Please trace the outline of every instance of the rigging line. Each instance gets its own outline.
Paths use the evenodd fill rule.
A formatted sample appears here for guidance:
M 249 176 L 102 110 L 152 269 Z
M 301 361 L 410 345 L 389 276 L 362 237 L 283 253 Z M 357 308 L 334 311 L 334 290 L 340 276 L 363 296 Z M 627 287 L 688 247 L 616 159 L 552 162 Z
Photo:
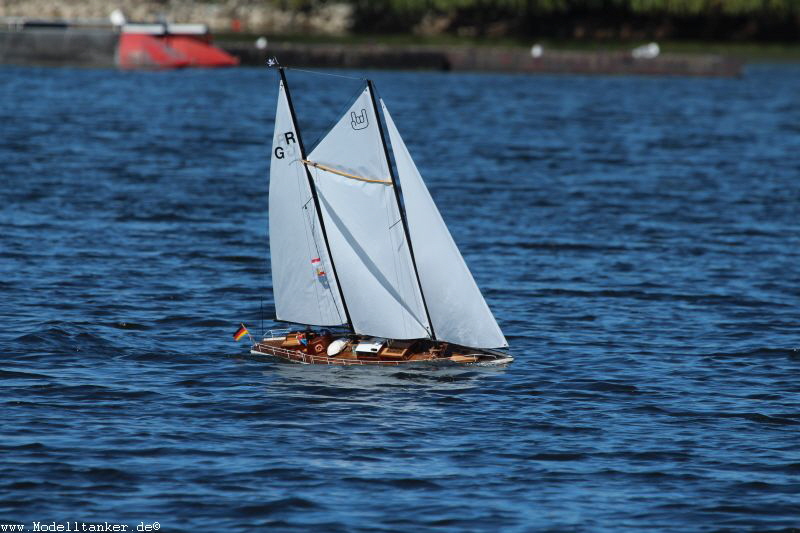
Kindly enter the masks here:
M 304 230 L 306 235 L 306 244 L 307 248 L 314 248 L 308 252 L 314 251 L 316 257 L 321 259 L 314 234 L 314 226 L 312 218 L 312 215 L 307 208 L 308 203 L 314 198 L 312 198 L 303 205 L 303 209 L 305 216 Z M 319 315 L 319 321 L 323 322 L 323 316 L 322 299 L 319 294 L 319 288 L 315 281 L 313 284 Z M 309 231 L 311 234 L 309 237 Z
M 343 308 L 349 326 L 351 330 L 355 331 L 341 284 L 339 279 L 330 245 L 326 231 L 318 196 L 315 184 L 308 167 L 303 165 L 314 203 L 319 225 L 334 275 L 340 296 L 340 302 Z M 305 157 L 305 150 L 302 138 L 297 121 L 284 69 L 280 66 L 278 70 L 290 113 L 292 125 L 297 136 L 297 141 L 299 146 L 301 157 Z
M 322 261 L 323 254 L 321 254 L 319 245 L 316 237 L 317 233 L 315 231 L 317 227 L 314 222 L 315 222 L 309 212 L 309 219 L 312 235 L 312 240 L 316 253 L 316 257 Z M 328 285 L 327 289 L 334 303 L 334 308 L 340 321 L 346 321 L 341 315 L 338 304 L 336 306 L 336 300 L 331 282 L 332 280 L 328 279 Z M 318 304 L 321 310 L 321 300 L 319 300 Z M 327 263 L 322 263 L 327 270 Z M 327 261 L 329 262 L 331 258 L 326 257 Z M 313 200 L 312 197 L 309 202 Z
M 398 292 L 397 288 L 389 281 L 384 273 L 369 254 L 358 241 L 353 234 L 327 200 L 324 195 L 320 195 L 319 198 L 335 227 L 339 229 L 344 240 L 349 243 L 352 250 L 372 277 L 391 298 L 401 306 L 409 316 L 414 317 L 421 326 L 425 327 L 420 320 L 416 319 L 414 312 L 405 300 Z
M 392 184 L 392 180 L 382 180 L 366 178 L 362 177 L 329 167 L 325 165 L 304 159 L 300 159 L 304 164 L 312 167 L 348 178 L 371 183 Z
M 308 211 L 308 204 L 314 200 L 311 196 L 302 206 L 301 210 L 304 216 L 305 223 L 303 227 L 306 238 L 306 242 L 307 252 L 317 251 L 315 256 L 321 258 L 317 245 L 314 233 L 313 215 Z M 322 323 L 324 313 L 322 307 L 322 299 L 319 294 L 319 289 L 316 283 L 313 283 L 314 291 L 316 298 L 319 320 Z M 302 188 L 299 183 L 304 178 L 297 171 L 295 175 L 298 186 L 298 193 L 302 194 Z M 294 166 L 298 170 L 303 168 Z M 313 245 L 314 250 L 311 249 Z M 338 316 L 338 308 L 337 313 Z
M 378 108 L 376 96 L 376 91 L 372 80 L 367 80 L 367 89 L 369 92 L 376 120 L 381 142 L 391 178 L 394 183 L 393 189 L 398 210 L 402 221 L 408 249 L 413 267 L 418 288 L 429 327 L 430 339 L 436 340 L 434 327 L 422 285 L 411 239 L 404 203 L 401 199 L 400 189 L 397 185 L 397 180 L 392 165 L 392 160 L 389 154 L 389 149 L 385 137 L 380 112 Z
M 395 234 L 392 230 L 401 220 L 397 220 L 393 224 L 389 225 L 388 232 L 389 240 L 394 252 L 392 255 L 394 259 L 392 263 L 394 268 L 394 277 L 398 286 L 402 288 L 404 294 L 408 294 L 409 284 L 406 283 L 405 275 L 401 280 L 401 273 L 402 267 L 400 266 L 402 254 L 401 249 L 403 245 L 403 238 L 395 239 Z M 394 214 L 391 210 L 392 204 L 388 201 L 385 212 L 387 219 L 387 224 L 391 223 Z M 409 332 L 409 315 L 403 315 L 402 319 L 404 327 L 404 331 Z M 413 315 L 415 321 L 419 322 Z M 396 214 L 399 216 L 399 212 Z
M 305 236 L 305 241 L 307 252 L 310 255 L 312 251 L 311 249 L 312 245 L 316 248 L 316 241 L 313 235 L 314 228 L 311 219 L 312 216 L 307 207 L 310 202 L 313 201 L 313 196 L 303 204 L 301 208 L 302 215 L 304 219 L 304 224 L 302 224 Z M 319 321 L 322 322 L 323 313 L 321 301 L 316 283 L 314 283 L 313 286 L 317 304 Z M 298 186 L 298 194 L 301 194 L 302 188 L 300 184 L 303 178 L 300 172 L 296 172 L 295 175 Z M 316 256 L 320 257 L 317 250 Z M 311 230 L 312 236 L 308 235 Z M 294 166 L 298 170 L 301 168 Z
M 366 81 L 366 78 L 362 78 L 337 74 L 309 70 L 292 67 L 284 67 L 285 69 L 290 70 L 308 73 L 318 75 L 322 75 L 342 78 L 361 81 Z
M 366 80 L 362 80 L 363 84 L 345 104 L 340 108 L 338 113 L 335 116 L 322 131 L 309 146 L 312 147 L 307 153 L 312 152 L 332 130 L 341 119 L 341 118 L 345 113 L 361 95 L 366 88 Z

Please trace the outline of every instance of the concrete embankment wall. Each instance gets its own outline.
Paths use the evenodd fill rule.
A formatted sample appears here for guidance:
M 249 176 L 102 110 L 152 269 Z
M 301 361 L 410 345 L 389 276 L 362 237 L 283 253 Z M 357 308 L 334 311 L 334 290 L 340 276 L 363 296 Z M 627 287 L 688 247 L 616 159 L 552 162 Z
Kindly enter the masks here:
M 587 52 L 547 50 L 539 57 L 534 58 L 528 49 L 518 48 L 441 46 L 443 47 L 419 46 L 284 44 L 277 43 L 261 50 L 252 45 L 222 44 L 228 52 L 240 58 L 242 64 L 263 65 L 267 59 L 274 56 L 284 65 L 326 68 L 390 68 L 545 73 L 625 74 L 734 77 L 741 74 L 742 61 L 715 55 L 663 54 L 651 59 L 633 58 L 629 52 Z
M 79 28 L 54 28 L 52 29 L 34 29 L 22 31 L 0 31 L 0 64 L 59 66 L 69 65 L 87 67 L 113 67 L 115 63 L 115 54 L 119 37 L 118 33 L 111 30 Z

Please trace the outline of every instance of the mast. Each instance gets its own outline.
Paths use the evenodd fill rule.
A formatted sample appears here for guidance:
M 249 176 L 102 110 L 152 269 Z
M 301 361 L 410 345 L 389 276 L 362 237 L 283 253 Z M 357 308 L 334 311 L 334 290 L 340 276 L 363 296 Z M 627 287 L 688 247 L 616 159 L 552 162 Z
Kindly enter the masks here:
M 309 169 L 306 165 L 301 163 L 305 171 L 307 178 L 320 227 L 320 228 L 336 282 L 342 304 L 350 330 L 354 331 L 353 325 L 335 266 L 332 251 L 329 244 L 327 235 L 315 185 Z M 301 159 L 306 159 L 306 153 L 303 142 L 292 101 L 287 81 L 283 67 L 279 67 L 278 70 L 284 89 L 292 121 L 294 125 L 301 156 Z
M 380 113 L 377 106 L 373 81 L 368 78 L 367 83 L 373 108 L 376 118 L 381 141 L 384 151 L 395 197 L 409 249 L 411 259 L 414 270 L 415 276 L 430 329 L 431 339 L 436 340 L 433 322 L 432 321 L 421 283 L 409 230 L 404 206 L 401 201 L 399 191 L 389 155 L 388 148 L 384 135 L 383 126 Z

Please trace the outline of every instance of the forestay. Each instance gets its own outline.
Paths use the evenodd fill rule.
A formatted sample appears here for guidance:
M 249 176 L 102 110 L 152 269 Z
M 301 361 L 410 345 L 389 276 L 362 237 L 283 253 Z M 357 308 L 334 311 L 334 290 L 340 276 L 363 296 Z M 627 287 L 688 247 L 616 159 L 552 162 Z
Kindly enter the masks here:
M 369 88 L 365 88 L 345 114 L 307 157 L 315 183 L 330 247 L 354 330 L 358 333 L 393 339 L 429 338 L 428 324 L 391 181 L 388 164 L 380 135 Z
M 270 243 L 273 286 L 277 319 L 286 321 L 312 325 L 328 326 L 346 324 L 347 320 L 340 299 L 339 292 L 319 226 L 318 219 L 300 149 L 297 132 L 292 117 L 284 87 L 282 82 L 279 89 L 270 171 L 269 204 Z
M 437 339 L 472 347 L 494 348 L 509 346 L 475 282 L 422 179 L 385 105 L 381 102 L 403 195 L 410 236 L 414 247 L 414 254 L 422 288 Z

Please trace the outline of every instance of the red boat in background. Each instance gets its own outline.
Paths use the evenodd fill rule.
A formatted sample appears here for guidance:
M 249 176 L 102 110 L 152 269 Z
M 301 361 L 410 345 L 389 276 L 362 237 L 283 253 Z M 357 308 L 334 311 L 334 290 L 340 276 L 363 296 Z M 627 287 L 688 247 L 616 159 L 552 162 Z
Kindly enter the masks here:
M 211 42 L 211 36 L 206 24 L 149 24 L 127 23 L 120 27 L 120 36 L 116 54 L 116 64 L 123 69 L 148 68 L 215 67 L 235 66 L 239 64 L 239 59 L 216 47 Z
M 0 63 L 109 67 L 114 66 L 124 69 L 157 69 L 195 67 L 225 67 L 239 65 L 238 58 L 213 45 L 209 28 L 206 24 L 132 23 L 125 21 L 123 16 L 112 14 L 109 20 L 57 21 L 33 20 L 16 17 L 0 18 Z

